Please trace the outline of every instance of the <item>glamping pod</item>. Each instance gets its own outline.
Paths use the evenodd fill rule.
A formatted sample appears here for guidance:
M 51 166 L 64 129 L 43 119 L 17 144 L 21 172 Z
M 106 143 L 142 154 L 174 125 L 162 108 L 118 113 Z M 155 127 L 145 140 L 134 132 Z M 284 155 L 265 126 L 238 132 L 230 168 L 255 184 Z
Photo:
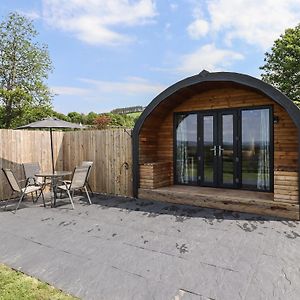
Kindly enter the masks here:
M 155 98 L 146 108 L 137 122 L 133 131 L 133 189 L 135 197 L 184 204 L 190 204 L 199 206 L 282 217 L 299 220 L 299 167 L 300 110 L 295 104 L 278 90 L 262 81 L 247 75 L 227 72 L 210 73 L 204 70 L 200 74 L 184 79 L 169 87 Z

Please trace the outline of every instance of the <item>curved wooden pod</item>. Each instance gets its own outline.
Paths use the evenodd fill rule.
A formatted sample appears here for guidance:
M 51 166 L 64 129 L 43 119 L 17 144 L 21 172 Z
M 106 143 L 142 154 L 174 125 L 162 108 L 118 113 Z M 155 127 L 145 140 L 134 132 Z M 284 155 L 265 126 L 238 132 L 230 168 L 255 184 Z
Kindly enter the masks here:
M 139 187 L 146 189 L 172 185 L 173 181 L 173 113 L 178 112 L 209 110 L 233 108 L 254 107 L 269 105 L 273 107 L 273 113 L 280 121 L 274 125 L 274 194 L 269 202 L 270 207 L 282 204 L 290 204 L 293 211 L 291 218 L 295 218 L 295 212 L 299 217 L 299 146 L 300 110 L 293 102 L 273 87 L 255 78 L 246 75 L 225 72 L 217 73 L 211 73 L 205 72 L 186 79 L 170 87 L 154 99 L 145 110 L 135 127 L 133 133 L 133 159 L 134 163 L 133 178 L 133 190 L 137 198 Z M 167 163 L 170 169 L 165 164 L 164 171 L 160 170 L 161 162 Z M 151 171 L 148 164 L 156 165 Z M 242 211 L 246 211 L 243 199 Z M 204 207 L 203 201 L 199 201 L 199 205 Z M 216 201 L 215 208 L 221 208 Z M 145 191 L 141 191 L 140 195 L 145 195 Z M 261 214 L 269 214 L 262 210 Z M 286 213 L 280 215 L 286 217 Z

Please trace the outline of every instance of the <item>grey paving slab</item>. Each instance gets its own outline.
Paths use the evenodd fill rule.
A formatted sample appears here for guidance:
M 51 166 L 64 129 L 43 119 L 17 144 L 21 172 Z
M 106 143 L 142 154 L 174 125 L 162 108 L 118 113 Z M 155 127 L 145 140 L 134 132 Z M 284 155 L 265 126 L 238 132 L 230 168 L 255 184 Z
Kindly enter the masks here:
M 93 205 L 89 205 L 80 197 L 76 197 L 76 209 L 72 210 L 69 203 L 60 201 L 58 208 L 43 207 L 26 202 L 17 213 L 0 210 L 0 262 L 38 278 L 79 297 L 83 299 L 220 299 L 300 299 L 300 223 L 279 219 L 178 205 L 149 201 L 143 201 L 120 197 L 98 196 L 93 198 Z

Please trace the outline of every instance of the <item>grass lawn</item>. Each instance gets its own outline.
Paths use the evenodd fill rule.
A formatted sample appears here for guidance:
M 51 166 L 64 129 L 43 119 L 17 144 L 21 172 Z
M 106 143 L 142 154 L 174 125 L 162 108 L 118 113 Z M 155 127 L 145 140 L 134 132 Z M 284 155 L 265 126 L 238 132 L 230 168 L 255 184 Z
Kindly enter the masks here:
M 79 299 L 72 296 L 68 295 L 53 287 L 45 283 L 41 282 L 36 279 L 26 275 L 20 272 L 15 271 L 5 266 L 0 264 L 0 300 L 15 300 L 20 299 L 24 300 L 28 299 L 33 300 L 49 300 L 70 300 Z
M 142 112 L 136 112 L 132 113 L 128 113 L 127 115 L 136 118 L 134 117 L 139 117 L 140 116 Z

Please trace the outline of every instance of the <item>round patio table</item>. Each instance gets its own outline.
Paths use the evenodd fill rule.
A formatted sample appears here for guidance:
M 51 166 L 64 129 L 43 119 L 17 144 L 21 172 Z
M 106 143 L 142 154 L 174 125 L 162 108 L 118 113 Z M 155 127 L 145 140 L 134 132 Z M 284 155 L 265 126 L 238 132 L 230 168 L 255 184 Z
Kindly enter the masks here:
M 55 171 L 54 173 L 50 171 L 48 172 L 42 172 L 34 175 L 37 177 L 41 177 L 44 178 L 44 183 L 45 183 L 47 178 L 50 178 L 51 182 L 50 188 L 51 196 L 51 207 L 55 207 L 56 203 L 57 195 L 57 185 L 58 179 L 72 174 L 72 172 L 70 171 Z M 53 202 L 52 200 L 53 198 Z

